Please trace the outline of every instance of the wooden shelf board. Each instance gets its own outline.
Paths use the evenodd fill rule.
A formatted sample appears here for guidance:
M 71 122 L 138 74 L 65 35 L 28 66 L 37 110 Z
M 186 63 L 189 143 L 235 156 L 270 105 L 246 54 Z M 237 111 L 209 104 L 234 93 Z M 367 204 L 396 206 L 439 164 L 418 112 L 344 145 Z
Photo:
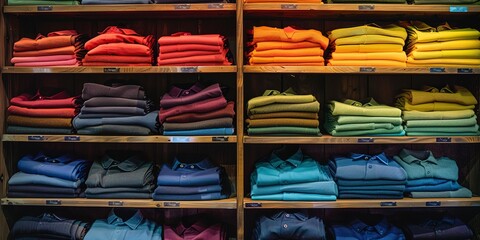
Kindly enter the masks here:
M 194 12 L 203 11 L 207 12 L 214 11 L 216 12 L 221 11 L 236 11 L 236 3 L 200 3 L 198 4 L 126 4 L 104 5 L 82 5 L 68 6 L 58 5 L 38 6 L 34 5 L 16 6 L 4 6 L 4 13 L 96 13 L 94 12 L 110 13 L 139 12 L 153 12 L 172 11 L 176 12 L 181 11 L 196 11 Z
M 105 143 L 107 142 L 114 143 L 235 143 L 237 139 L 236 135 L 214 136 L 164 136 L 160 135 L 142 136 L 103 136 L 81 135 L 53 135 L 31 134 L 4 134 L 1 141 L 8 142 L 71 142 L 75 143 L 82 142 Z
M 244 136 L 242 141 L 246 144 L 420 144 L 443 143 L 480 143 L 480 136 L 441 136 L 429 137 L 420 136 L 416 137 L 412 136 L 392 137 L 370 137 L 366 136 L 350 137 L 336 137 L 328 135 L 316 137 L 296 137 L 292 136 L 284 137 L 273 136 L 275 137 L 265 136 Z
M 258 65 L 252 66 L 243 66 L 244 70 L 244 73 L 323 73 L 340 74 L 344 73 L 351 74 L 351 73 L 358 74 L 458 74 L 456 73 L 465 74 L 480 74 L 480 67 L 430 67 L 408 67 L 404 68 L 400 67 L 371 67 L 367 66 L 363 67 L 357 66 L 262 66 Z
M 154 201 L 151 199 L 97 199 L 75 198 L 4 198 L 0 200 L 2 205 L 15 206 L 61 206 L 84 207 L 120 207 L 143 208 L 204 208 L 227 209 L 236 209 L 237 205 L 236 198 L 231 198 L 219 200 L 203 201 Z
M 480 207 L 480 197 L 475 197 L 471 198 L 433 198 L 415 199 L 411 198 L 397 199 L 378 199 L 372 200 L 368 199 L 339 199 L 336 201 L 259 201 L 248 198 L 244 198 L 244 205 L 245 209 L 279 208 L 411 208 L 415 207 L 419 208 L 428 207 Z
M 88 73 L 106 73 L 104 74 L 113 73 L 181 73 L 234 73 L 238 70 L 236 66 L 157 66 L 135 67 L 126 66 L 112 67 L 86 67 L 82 66 L 74 67 L 24 67 L 4 66 L 2 72 L 7 74 L 10 73 L 20 74 L 23 73 L 27 74 L 36 73 Z
M 398 4 L 332 4 L 298 3 L 245 3 L 243 7 L 244 11 L 270 11 L 274 10 L 285 11 L 317 11 L 326 12 L 333 11 L 338 13 L 347 12 L 360 12 L 364 13 L 367 12 L 371 13 L 376 12 L 385 13 L 385 12 L 408 13 L 423 13 L 427 12 L 442 13 L 475 13 L 480 12 L 480 6 L 470 5 L 420 5 Z

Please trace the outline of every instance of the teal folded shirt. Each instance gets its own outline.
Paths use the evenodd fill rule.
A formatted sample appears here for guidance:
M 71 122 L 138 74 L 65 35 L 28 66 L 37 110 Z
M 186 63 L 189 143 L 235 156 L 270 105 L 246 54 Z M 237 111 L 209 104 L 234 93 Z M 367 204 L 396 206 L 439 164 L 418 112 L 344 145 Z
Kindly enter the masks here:
M 334 195 L 324 195 L 316 194 L 296 193 L 279 193 L 281 194 L 261 195 L 251 196 L 252 200 L 269 200 L 288 201 L 335 201 L 337 197 Z
M 333 195 L 338 195 L 337 186 L 333 180 L 331 181 L 312 182 L 304 183 L 293 184 L 283 185 L 259 186 L 255 184 L 252 185 L 251 196 L 259 195 L 264 195 L 277 194 L 286 192 L 293 193 L 306 193 L 310 194 Z
M 454 191 L 448 191 L 428 192 L 412 192 L 408 194 L 413 198 L 471 198 L 472 196 L 472 192 L 468 189 L 464 187 Z
M 436 158 L 431 151 L 426 150 L 424 151 L 418 151 L 414 150 L 402 149 L 399 154 L 393 157 L 396 162 L 402 166 L 407 173 L 408 180 L 416 179 L 429 178 L 435 178 L 451 180 L 456 181 L 458 180 L 458 167 L 455 161 L 447 157 L 442 157 Z

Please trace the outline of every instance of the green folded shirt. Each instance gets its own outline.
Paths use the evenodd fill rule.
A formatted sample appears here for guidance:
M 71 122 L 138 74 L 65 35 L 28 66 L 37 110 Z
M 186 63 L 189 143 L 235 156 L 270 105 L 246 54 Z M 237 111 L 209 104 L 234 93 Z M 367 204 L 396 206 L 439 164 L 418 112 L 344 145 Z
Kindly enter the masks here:
M 333 116 L 327 112 L 326 117 L 326 121 L 327 121 L 333 124 L 342 124 L 363 123 L 390 123 L 394 125 L 398 125 L 402 124 L 402 118 L 400 117 L 383 117 L 361 116 L 348 116 L 344 115 L 338 116 Z
M 317 128 L 295 127 L 289 126 L 280 126 L 276 127 L 265 127 L 251 128 L 247 128 L 247 131 L 249 135 L 309 135 L 320 136 L 320 130 Z
M 259 107 L 253 108 L 249 110 L 249 115 L 254 114 L 270 113 L 277 112 L 290 112 L 294 111 L 301 112 L 311 112 L 318 113 L 320 109 L 320 105 L 318 101 L 314 101 L 316 102 L 304 103 L 299 103 L 293 104 L 285 103 L 271 104 Z
M 409 131 L 416 132 L 433 132 L 452 133 L 477 133 L 478 131 L 478 126 L 476 123 L 474 126 L 462 127 L 446 127 L 442 128 L 436 127 L 405 127 L 405 131 L 408 133 Z
M 414 111 L 404 111 L 402 112 L 402 116 L 403 120 L 407 121 L 412 120 L 439 120 L 458 119 L 462 119 L 469 118 L 473 116 L 475 116 L 475 112 L 469 109 L 467 110 L 445 111 L 435 111 L 427 112 L 412 110 Z
M 389 134 L 393 134 L 395 135 L 400 134 L 404 131 L 402 126 L 396 126 L 391 129 L 382 129 L 362 130 L 342 131 L 338 131 L 334 130 L 330 132 L 329 133 L 333 136 L 370 136 L 382 134 L 382 135 Z
M 409 127 L 471 127 L 476 125 L 477 123 L 476 116 L 472 116 L 472 117 L 463 119 L 459 119 L 437 120 L 412 120 L 406 121 L 406 126 Z
M 298 95 L 290 88 L 282 93 L 276 90 L 266 90 L 262 96 L 256 97 L 249 100 L 246 108 L 250 111 L 250 109 L 271 104 L 278 103 L 306 103 L 315 102 L 316 98 L 312 95 Z

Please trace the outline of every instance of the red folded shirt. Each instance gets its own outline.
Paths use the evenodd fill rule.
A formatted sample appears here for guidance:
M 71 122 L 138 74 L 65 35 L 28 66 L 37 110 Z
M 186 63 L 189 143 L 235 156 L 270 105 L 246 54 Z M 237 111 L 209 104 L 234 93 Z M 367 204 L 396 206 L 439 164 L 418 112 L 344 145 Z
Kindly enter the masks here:
M 106 44 L 100 45 L 89 51 L 88 51 L 87 55 L 112 55 L 133 56 L 150 56 L 152 55 L 152 51 L 150 47 L 143 45 L 139 44 L 123 43 L 108 43 L 110 44 Z
M 192 44 L 180 44 L 176 45 L 164 45 L 159 47 L 159 50 L 160 54 L 168 53 L 172 52 L 193 51 L 202 51 L 221 52 L 224 48 L 224 46 L 216 45 L 193 44 Z
M 141 63 L 152 64 L 152 57 L 150 56 L 129 56 L 109 55 L 91 55 L 87 54 L 83 60 L 84 63 L 91 62 L 99 62 L 120 63 Z
M 183 32 L 179 32 L 174 34 L 170 36 L 163 36 L 158 39 L 158 43 L 160 46 L 165 45 L 191 44 L 201 44 L 208 45 L 223 46 L 225 41 L 224 37 L 218 34 L 193 35 L 190 33 Z
M 154 40 L 153 35 L 141 36 L 132 29 L 123 28 L 119 28 L 115 26 L 109 26 L 103 31 L 98 33 L 99 35 L 91 39 L 85 43 L 85 49 L 90 50 L 95 48 L 100 45 L 112 43 L 126 43 L 139 44 L 144 45 L 150 47 L 153 45 Z
M 27 94 L 29 93 L 24 93 L 18 96 L 14 97 L 10 100 L 10 104 L 26 108 L 74 108 L 79 107 L 78 99 L 79 101 L 79 96 L 74 97 L 70 97 L 65 91 L 60 92 L 51 96 L 42 96 L 38 90 L 35 95 Z

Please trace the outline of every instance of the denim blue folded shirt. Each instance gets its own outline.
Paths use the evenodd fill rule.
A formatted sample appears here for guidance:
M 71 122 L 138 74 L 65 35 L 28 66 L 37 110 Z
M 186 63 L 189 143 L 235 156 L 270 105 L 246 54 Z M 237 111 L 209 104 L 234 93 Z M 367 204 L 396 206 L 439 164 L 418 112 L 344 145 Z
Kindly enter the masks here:
M 298 151 L 286 159 L 281 159 L 278 155 L 278 150 L 274 150 L 266 160 L 257 162 L 255 165 L 255 169 L 251 176 L 251 181 L 252 185 L 255 184 L 259 187 L 261 186 L 282 185 L 298 183 L 325 181 L 332 181 L 332 177 L 327 168 L 321 166 L 319 163 L 309 156 L 302 153 L 301 149 L 298 149 Z
M 220 192 L 209 192 L 211 193 L 190 194 L 185 195 L 171 194 L 158 194 L 154 193 L 151 197 L 155 200 L 172 200 L 177 201 L 202 200 L 215 200 L 228 198 L 230 196 Z
M 380 240 L 405 240 L 405 237 L 401 229 L 391 224 L 384 218 L 381 221 L 374 225 L 369 225 L 365 223 L 358 219 L 354 220 L 346 225 L 334 225 L 331 227 L 331 231 L 334 235 L 334 239 L 343 240 L 348 240 L 352 239 L 361 240 L 369 240 L 373 239 Z
M 336 179 L 363 180 L 393 180 L 404 181 L 407 177 L 405 170 L 397 163 L 388 157 L 383 153 L 376 155 L 370 155 L 364 154 L 352 153 L 346 157 L 336 157 L 332 160 L 329 161 L 329 165 L 332 172 Z
M 163 186 L 159 185 L 155 190 L 155 194 L 162 195 L 162 194 L 167 195 L 180 195 L 199 194 L 215 192 L 219 192 L 222 190 L 222 186 L 218 184 L 215 185 L 195 186 Z
M 25 155 L 19 160 L 17 165 L 19 170 L 25 173 L 43 175 L 51 177 L 59 178 L 71 181 L 76 181 L 80 179 L 85 179 L 92 162 L 84 160 L 74 156 L 68 154 L 59 156 L 58 157 L 48 156 L 41 152 L 40 152 L 35 155 Z
M 398 155 L 394 156 L 394 160 L 404 168 L 407 173 L 408 180 L 426 178 L 435 178 L 446 179 L 455 181 L 458 180 L 458 167 L 455 161 L 447 157 L 442 157 L 436 158 L 431 151 L 426 150 L 422 151 L 410 150 L 406 149 L 402 149 Z
M 43 185 L 60 187 L 73 188 L 78 188 L 84 181 L 84 179 L 73 181 L 52 177 L 44 176 L 46 175 L 30 174 L 21 172 L 17 172 L 9 179 L 8 184 L 11 185 Z
M 115 117 L 93 118 L 82 118 L 79 114 L 74 118 L 72 123 L 74 128 L 77 129 L 101 125 L 134 125 L 141 126 L 149 128 L 153 132 L 158 132 L 158 122 L 157 124 L 158 111 L 154 111 L 142 116 Z
M 123 219 L 115 213 L 119 208 L 115 209 L 112 209 L 107 219 L 99 219 L 95 221 L 83 240 L 103 240 L 107 239 L 114 240 L 131 240 L 135 239 L 150 240 L 162 240 L 162 226 L 157 224 L 153 221 L 144 218 L 141 212 L 138 209 L 129 219 Z

